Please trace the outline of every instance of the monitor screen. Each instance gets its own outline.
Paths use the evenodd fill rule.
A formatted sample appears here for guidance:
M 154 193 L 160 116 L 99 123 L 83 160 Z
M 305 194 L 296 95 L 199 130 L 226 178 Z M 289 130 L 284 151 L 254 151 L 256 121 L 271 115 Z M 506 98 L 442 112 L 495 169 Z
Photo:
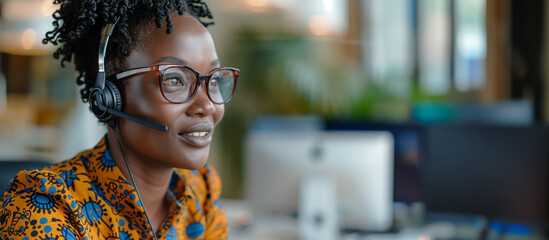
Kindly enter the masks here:
M 337 207 L 340 217 L 340 226 L 345 229 L 377 231 L 384 231 L 390 229 L 392 222 L 392 203 L 393 155 L 394 141 L 392 135 L 385 131 L 329 131 L 269 130 L 259 131 L 255 130 L 249 134 L 246 141 L 246 197 L 251 203 L 255 211 L 261 213 L 281 213 L 294 214 L 298 212 L 300 189 L 302 182 L 307 176 L 320 174 L 334 180 L 337 191 Z
M 393 191 L 394 201 L 407 203 L 422 202 L 421 189 L 421 181 L 420 171 L 422 160 L 422 126 L 406 123 L 371 122 L 357 121 L 331 120 L 326 122 L 325 127 L 327 130 L 346 131 L 389 131 L 394 137 L 394 141 L 395 145 L 394 150 L 394 187 Z
M 547 130 L 542 127 L 482 126 L 481 125 L 433 125 L 425 128 L 424 160 L 422 170 L 422 183 L 423 197 L 428 211 L 481 215 L 491 218 L 540 222 L 547 222 L 549 214 L 549 186 L 548 181 L 549 173 Z

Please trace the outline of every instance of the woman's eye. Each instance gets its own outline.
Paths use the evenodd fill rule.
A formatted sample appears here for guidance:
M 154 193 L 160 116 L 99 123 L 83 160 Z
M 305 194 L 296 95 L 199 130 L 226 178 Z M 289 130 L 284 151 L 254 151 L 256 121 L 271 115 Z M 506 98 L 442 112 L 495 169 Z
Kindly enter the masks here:
M 166 78 L 168 79 L 163 80 L 163 84 L 165 85 L 172 86 L 184 86 L 183 82 L 178 78 L 172 77 L 170 78 Z
M 217 87 L 219 84 L 219 79 L 217 78 L 211 78 L 209 83 L 210 87 Z

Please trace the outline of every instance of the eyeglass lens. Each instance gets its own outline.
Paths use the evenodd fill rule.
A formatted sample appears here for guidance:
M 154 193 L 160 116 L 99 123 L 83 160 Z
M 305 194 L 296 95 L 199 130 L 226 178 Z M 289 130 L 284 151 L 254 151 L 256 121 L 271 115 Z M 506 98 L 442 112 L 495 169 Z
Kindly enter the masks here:
M 173 67 L 165 70 L 162 75 L 161 84 L 162 92 L 165 98 L 169 101 L 178 103 L 188 101 L 198 86 L 198 75 L 190 69 L 181 67 Z M 227 69 L 218 69 L 212 73 L 207 86 L 206 86 L 209 98 L 215 103 L 225 103 L 230 99 L 233 92 L 236 78 L 233 70 Z

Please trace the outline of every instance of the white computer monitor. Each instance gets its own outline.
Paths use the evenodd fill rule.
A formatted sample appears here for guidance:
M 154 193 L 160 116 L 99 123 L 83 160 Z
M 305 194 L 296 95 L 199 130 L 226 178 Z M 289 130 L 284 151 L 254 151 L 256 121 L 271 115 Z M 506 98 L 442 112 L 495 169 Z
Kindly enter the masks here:
M 283 213 L 294 214 L 298 212 L 300 188 L 305 177 L 313 175 L 320 175 L 334 180 L 337 191 L 337 207 L 339 218 L 339 226 L 344 229 L 372 231 L 385 231 L 391 228 L 393 216 L 392 212 L 393 192 L 393 166 L 394 140 L 392 134 L 386 131 L 316 131 L 255 130 L 248 134 L 245 145 L 246 176 L 245 183 L 245 194 L 256 213 Z

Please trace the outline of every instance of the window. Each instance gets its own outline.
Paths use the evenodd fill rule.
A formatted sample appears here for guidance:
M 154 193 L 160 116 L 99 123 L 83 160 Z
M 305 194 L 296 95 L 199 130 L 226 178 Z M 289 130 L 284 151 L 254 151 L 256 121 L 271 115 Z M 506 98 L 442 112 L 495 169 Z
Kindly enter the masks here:
M 460 0 L 455 2 L 456 42 L 455 46 L 454 67 L 455 88 L 459 91 L 479 90 L 484 85 L 485 75 L 485 67 L 484 62 L 486 55 L 486 41 L 485 14 L 486 4 L 484 0 Z
M 451 26 L 449 10 L 450 10 L 450 1 L 446 0 L 420 0 L 418 3 L 417 13 L 418 19 L 418 52 L 419 82 L 421 90 L 428 94 L 437 95 L 443 94 L 448 92 L 451 86 L 450 72 L 451 38 Z
M 366 44 L 364 50 L 366 70 L 376 79 L 386 80 L 388 76 L 397 76 L 408 79 L 413 79 L 413 73 L 417 70 L 417 83 L 421 91 L 428 95 L 443 95 L 452 92 L 465 92 L 479 90 L 484 86 L 485 78 L 486 36 L 485 20 L 486 4 L 485 0 L 372 0 L 365 4 L 363 9 L 366 23 L 364 28 Z

